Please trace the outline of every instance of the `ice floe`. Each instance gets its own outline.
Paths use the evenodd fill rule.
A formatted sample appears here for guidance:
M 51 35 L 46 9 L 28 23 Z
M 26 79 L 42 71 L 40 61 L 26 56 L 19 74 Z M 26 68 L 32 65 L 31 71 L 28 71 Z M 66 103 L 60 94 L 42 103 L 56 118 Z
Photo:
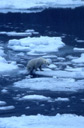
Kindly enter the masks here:
M 82 53 L 80 57 L 77 58 L 72 60 L 72 62 L 77 63 L 84 63 L 84 53 Z
M 33 29 L 29 29 L 24 32 L 20 32 L 10 31 L 12 32 L 1 31 L 0 34 L 2 35 L 15 36 L 31 36 L 32 34 L 36 35 L 40 33 L 39 32 L 35 32 Z
M 76 68 L 73 68 L 69 66 L 67 66 L 65 70 L 67 71 L 76 72 L 81 72 L 79 73 L 83 72 L 84 68 L 80 67 Z
M 1 93 L 5 94 L 9 92 L 8 91 L 7 89 L 3 89 L 2 88 Z
M 53 69 L 53 70 L 57 68 L 57 66 L 53 64 L 50 64 L 48 67 L 48 68 Z
M 66 114 L 62 115 L 58 114 L 55 116 L 46 116 L 40 115 L 32 116 L 34 115 L 28 116 L 23 115 L 19 117 L 10 117 L 0 118 L 0 127 L 3 128 L 29 128 L 27 127 L 32 128 L 47 128 L 45 127 L 50 128 L 66 128 L 64 127 L 69 128 L 76 128 L 78 127 L 83 128 L 84 126 L 84 117 L 80 116 L 73 115 L 69 114 Z
M 3 57 L 5 57 L 5 55 L 4 51 L 2 47 L 0 47 L 0 72 L 2 72 L 6 71 L 4 72 L 14 70 L 18 68 L 16 64 L 12 63 L 14 62 L 8 63 L 7 60 Z
M 4 101 L 0 101 L 0 106 L 5 105 L 6 105 L 6 102 Z
M 57 101 L 68 102 L 70 100 L 67 98 L 63 98 L 59 97 L 54 100 Z
M 23 12 L 27 13 L 36 12 L 42 11 L 42 9 L 48 8 L 52 7 L 50 8 L 73 8 L 77 7 L 82 6 L 84 5 L 84 1 L 80 0 L 63 0 L 65 1 L 61 0 L 45 0 L 47 1 L 43 0 L 42 1 L 40 0 L 30 0 L 32 1 L 26 0 L 13 0 L 15 1 L 9 0 L 2 0 L 4 1 L 0 1 L 0 12 L 4 13 L 11 12 L 21 12 L 25 13 Z
M 77 51 L 84 51 L 84 48 L 75 48 L 72 50 Z
M 22 81 L 15 82 L 13 86 L 15 87 L 24 88 L 28 88 L 32 90 L 43 90 L 58 91 L 73 91 L 71 92 L 76 91 L 83 89 L 84 89 L 84 80 L 81 80 L 75 81 L 75 79 L 73 78 L 68 77 L 70 78 L 59 78 L 55 77 L 53 78 L 35 78 L 31 79 L 33 78 L 26 79 L 20 80 Z M 67 77 L 67 74 L 66 75 Z
M 65 70 L 60 70 L 60 69 L 59 70 L 50 70 L 50 69 L 46 69 L 46 67 L 43 72 L 37 71 L 36 74 L 38 74 L 38 75 L 48 76 L 48 77 L 53 77 L 53 78 L 84 78 L 83 68 L 75 68 L 74 70 L 73 68 L 66 68 Z M 66 71 L 66 70 L 68 70 Z M 70 69 L 71 69 L 71 70 Z M 70 71 L 69 70 L 70 70 Z
M 13 106 L 2 106 L 4 107 L 0 107 L 0 110 L 10 110 L 16 108 Z
M 0 72 L 8 71 L 12 71 L 13 70 L 18 69 L 17 65 L 11 62 L 12 63 L 9 63 L 5 60 L 6 59 L 0 56 Z
M 54 52 L 58 51 L 58 49 L 66 45 L 63 43 L 61 38 L 59 37 L 54 37 L 42 36 L 40 37 L 29 37 L 18 40 L 14 39 L 13 40 L 9 40 L 8 47 L 8 48 L 12 48 L 11 49 L 19 51 L 20 50 L 24 51 L 25 50 L 23 49 L 28 50 L 28 54 L 37 53 L 42 53 L 51 52 L 56 51 Z
M 41 95 L 37 95 L 33 94 L 35 95 L 28 95 L 24 96 L 21 98 L 18 99 L 21 100 L 38 100 L 43 101 L 50 100 L 50 97 L 48 97 Z

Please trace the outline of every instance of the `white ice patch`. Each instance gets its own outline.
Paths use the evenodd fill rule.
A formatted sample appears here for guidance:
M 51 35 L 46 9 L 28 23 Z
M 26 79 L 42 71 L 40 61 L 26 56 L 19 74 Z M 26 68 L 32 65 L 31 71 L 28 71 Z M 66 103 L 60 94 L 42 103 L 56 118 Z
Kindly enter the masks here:
M 6 63 L 6 62 L 5 58 L 0 56 L 0 63 Z
M 24 12 L 22 13 L 26 12 L 28 13 L 40 11 L 39 9 L 43 9 L 52 7 L 53 8 L 73 8 L 77 7 L 82 6 L 84 5 L 84 1 L 80 0 L 63 0 L 65 1 L 61 0 L 45 0 L 47 1 L 43 0 L 30 0 L 32 1 L 28 0 L 13 0 L 15 1 L 9 0 L 2 0 L 4 1 L 0 1 L 0 12 L 4 13 L 11 12 Z M 31 9 L 32 7 L 32 11 Z
M 5 93 L 3 94 L 8 93 L 8 90 L 7 89 L 3 89 L 2 88 L 1 93 Z
M 48 68 L 53 69 L 53 70 L 57 68 L 57 66 L 53 64 L 50 64 L 48 67 Z
M 0 107 L 0 110 L 10 110 L 16 108 L 13 106 L 7 106 L 3 107 Z
M 58 114 L 55 116 L 48 116 L 38 115 L 34 116 L 30 115 L 32 116 L 27 116 L 23 115 L 19 117 L 10 117 L 0 118 L 0 127 L 3 128 L 47 128 L 45 127 L 50 128 L 66 128 L 64 127 L 69 128 L 84 128 L 84 117 L 80 116 L 73 115 L 69 114 L 64 114 L 62 115 Z
M 80 58 L 79 56 L 77 59 L 73 59 L 72 62 L 77 63 L 84 63 L 84 53 L 82 53 Z
M 9 40 L 8 47 L 14 50 L 16 50 L 17 48 L 18 51 L 22 49 L 23 52 L 23 48 L 28 50 L 28 54 L 36 53 L 40 54 L 39 53 L 51 52 L 56 51 L 54 52 L 58 51 L 58 49 L 66 45 L 62 42 L 62 41 L 60 37 L 54 37 L 43 36 L 39 37 L 29 37 L 18 40 L 14 39 L 13 40 Z
M 80 80 L 76 81 L 72 78 L 32 78 L 34 79 L 31 78 L 29 79 L 25 79 L 14 83 L 14 87 L 24 88 L 28 88 L 32 90 L 43 90 L 58 91 L 77 91 L 81 89 L 84 89 L 84 80 Z
M 18 100 L 40 100 L 41 101 L 50 100 L 50 97 L 48 97 L 41 95 L 27 95 L 23 97 Z
M 5 105 L 6 105 L 6 102 L 4 101 L 0 101 L 0 106 Z
M 67 71 L 76 72 L 82 73 L 84 69 L 80 67 L 76 68 L 73 68 L 69 66 L 67 66 L 65 70 Z
M 7 63 L 7 62 L 4 58 L 0 56 L 0 72 L 4 72 L 11 71 L 17 69 L 18 69 L 17 65 L 11 62 L 12 63 Z
M 84 43 L 84 40 L 81 40 L 75 39 L 77 43 Z
M 6 63 L 0 63 L 0 72 L 10 71 L 14 70 L 18 68 L 17 65 L 10 64 Z
M 1 31 L 0 34 L 2 35 L 15 36 L 31 36 L 32 34 L 36 34 L 35 35 L 40 33 L 36 32 L 32 29 L 29 29 L 24 32 L 20 32 L 10 31 L 12 32 Z
M 84 78 L 84 73 L 83 68 L 79 68 L 77 69 L 76 67 L 75 71 L 73 68 L 67 68 L 66 67 L 65 71 L 60 70 L 56 70 L 44 69 L 44 71 L 43 72 L 39 71 L 36 72 L 36 74 L 40 75 L 47 76 L 55 78 L 68 78 L 72 79 L 77 78 Z M 66 70 L 67 69 L 67 72 Z M 71 71 L 68 71 L 69 70 Z
M 17 32 L 0 32 L 0 34 L 4 35 L 13 36 L 31 36 L 31 33 L 27 33 Z
M 54 100 L 57 101 L 68 102 L 70 100 L 67 98 L 63 98 L 59 97 Z
M 84 48 L 75 48 L 72 50 L 77 51 L 82 51 L 83 53 L 84 49 Z

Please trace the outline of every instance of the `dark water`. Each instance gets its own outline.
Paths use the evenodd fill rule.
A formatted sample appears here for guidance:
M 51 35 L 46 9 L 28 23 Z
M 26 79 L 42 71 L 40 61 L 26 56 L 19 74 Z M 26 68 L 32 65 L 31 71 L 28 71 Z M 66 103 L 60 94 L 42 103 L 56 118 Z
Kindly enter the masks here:
M 27 14 L 25 13 L 10 13 L 4 14 L 0 13 L 0 31 L 10 31 L 23 32 L 28 29 L 33 29 L 39 33 L 40 34 L 36 36 L 44 35 L 42 36 L 61 36 L 64 43 L 68 45 L 67 48 L 64 48 L 59 51 L 59 53 L 53 53 L 56 55 L 60 57 L 66 57 L 66 55 L 80 56 L 81 53 L 75 52 L 73 52 L 72 48 L 76 46 L 76 47 L 80 47 L 84 48 L 84 42 L 80 43 L 79 43 L 74 39 L 84 40 L 84 9 L 82 6 L 81 8 L 71 9 L 47 9 L 42 12 L 36 13 Z M 20 80 L 25 78 L 27 75 L 26 73 L 24 76 L 20 74 L 16 76 L 17 75 L 10 75 L 6 76 L 1 75 L 0 78 L 0 91 L 4 88 L 8 90 L 8 91 L 9 92 L 5 93 L 0 92 L 0 100 L 5 101 L 7 102 L 7 106 L 13 105 L 16 109 L 8 110 L 0 110 L 0 117 L 11 116 L 16 115 L 14 116 L 19 116 L 23 114 L 30 115 L 42 114 L 52 116 L 50 115 L 55 115 L 58 113 L 62 114 L 67 113 L 75 114 L 84 116 L 84 102 L 80 100 L 84 98 L 84 90 L 77 92 L 55 92 L 42 90 L 40 91 L 25 89 L 14 88 L 12 87 L 13 83 Z M 20 101 L 16 100 L 16 99 L 18 95 L 19 94 L 21 98 L 22 96 L 32 94 L 44 95 L 45 96 L 50 97 L 53 99 L 60 97 L 69 99 L 70 100 L 66 102 L 58 101 L 53 102 L 45 101 L 34 101 L 36 100 L 30 101 Z M 9 37 L 5 35 L 0 35 L 0 46 L 4 46 L 5 52 L 7 55 L 7 59 L 12 59 L 12 55 L 18 54 L 8 49 L 7 48 L 6 46 L 9 39 L 18 39 L 22 37 Z M 22 64 L 25 66 L 27 62 L 28 58 L 26 57 L 22 59 L 24 60 L 15 58 L 18 64 Z M 44 77 L 46 76 L 42 76 L 34 75 L 34 77 Z M 53 58 L 53 61 L 58 61 Z M 62 71 L 64 68 L 62 64 L 62 66 Z

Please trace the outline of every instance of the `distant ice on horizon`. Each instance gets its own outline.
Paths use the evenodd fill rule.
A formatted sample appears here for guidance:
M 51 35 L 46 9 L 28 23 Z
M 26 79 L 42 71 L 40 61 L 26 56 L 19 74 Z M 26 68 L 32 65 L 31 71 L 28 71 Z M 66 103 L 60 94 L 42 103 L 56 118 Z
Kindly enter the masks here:
M 4 1 L 0 1 L 0 12 L 6 13 L 9 12 L 25 12 L 29 13 L 33 11 L 34 12 L 36 12 L 46 8 L 73 8 L 81 6 L 84 6 L 84 1 L 80 0 L 45 0 L 47 1 L 43 0 L 30 0 L 32 1 L 28 0 L 13 0 L 15 1 L 11 0 L 2 0 Z M 32 10 L 26 10 L 28 9 L 34 9 Z

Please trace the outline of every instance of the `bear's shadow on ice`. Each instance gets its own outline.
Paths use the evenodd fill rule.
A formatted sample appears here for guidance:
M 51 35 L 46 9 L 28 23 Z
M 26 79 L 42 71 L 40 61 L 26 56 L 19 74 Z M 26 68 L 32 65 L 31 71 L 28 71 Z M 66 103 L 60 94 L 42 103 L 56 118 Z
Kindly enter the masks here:
M 35 72 L 34 72 L 30 74 L 30 78 L 42 78 L 49 77 L 49 78 L 51 77 L 44 74 L 38 74 Z M 29 75 L 28 73 L 27 75 Z

